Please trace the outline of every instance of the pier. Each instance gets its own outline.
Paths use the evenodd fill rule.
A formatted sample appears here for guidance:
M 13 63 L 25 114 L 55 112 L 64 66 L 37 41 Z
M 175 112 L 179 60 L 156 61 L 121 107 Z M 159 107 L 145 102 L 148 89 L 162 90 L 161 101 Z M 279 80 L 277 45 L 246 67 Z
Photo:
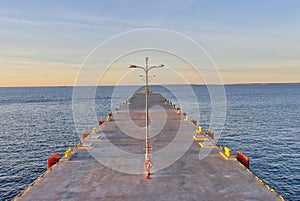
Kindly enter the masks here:
M 233 156 L 216 142 L 206 131 L 202 131 L 179 111 L 168 101 L 158 93 L 148 93 L 149 110 L 150 154 L 152 165 L 150 179 L 146 179 L 144 172 L 145 152 L 145 105 L 145 94 L 137 93 L 123 105 L 110 117 L 94 131 L 85 136 L 81 143 L 68 152 L 54 165 L 31 185 L 15 198 L 15 200 L 27 201 L 36 200 L 146 200 L 152 201 L 157 200 L 195 200 L 212 201 L 216 200 L 231 201 L 249 200 L 262 201 L 283 200 L 283 197 L 279 195 Z

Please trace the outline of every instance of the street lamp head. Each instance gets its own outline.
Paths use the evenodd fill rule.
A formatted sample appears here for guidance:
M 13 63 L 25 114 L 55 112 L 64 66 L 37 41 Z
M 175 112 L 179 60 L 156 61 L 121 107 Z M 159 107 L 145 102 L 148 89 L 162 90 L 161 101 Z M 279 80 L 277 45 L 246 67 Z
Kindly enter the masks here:
M 128 68 L 137 68 L 137 66 L 135 65 L 132 65 L 128 66 Z
M 161 65 L 158 65 L 150 67 L 151 68 L 160 68 L 164 67 L 164 64 L 159 64 Z

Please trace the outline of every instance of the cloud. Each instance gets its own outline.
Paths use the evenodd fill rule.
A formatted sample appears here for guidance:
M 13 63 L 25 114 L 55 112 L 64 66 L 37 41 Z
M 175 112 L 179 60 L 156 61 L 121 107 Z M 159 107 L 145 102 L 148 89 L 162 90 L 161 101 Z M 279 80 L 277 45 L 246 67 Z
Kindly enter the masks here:
M 26 59 L 6 58 L 1 58 L 0 65 L 1 68 L 1 72 L 8 71 L 15 71 L 16 73 L 20 70 L 39 70 L 43 69 L 60 70 L 63 68 L 71 69 L 74 70 L 78 70 L 80 64 L 61 61 L 62 62 L 49 61 L 45 61 L 36 59 L 34 60 Z
M 41 22 L 42 21 L 32 20 L 21 19 L 13 18 L 0 18 L 0 22 L 2 23 L 9 24 L 26 25 L 35 26 L 47 26 L 47 23 Z

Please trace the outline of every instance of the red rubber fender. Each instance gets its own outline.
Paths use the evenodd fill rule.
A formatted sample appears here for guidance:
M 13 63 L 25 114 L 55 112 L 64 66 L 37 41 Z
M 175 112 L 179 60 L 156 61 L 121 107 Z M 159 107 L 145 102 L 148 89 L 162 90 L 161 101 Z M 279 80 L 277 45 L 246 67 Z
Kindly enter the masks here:
M 208 135 L 212 138 L 214 139 L 214 132 L 212 130 L 208 129 Z
M 249 168 L 249 158 L 242 153 L 238 151 L 237 152 L 237 160 L 241 163 L 246 167 Z
M 191 122 L 196 125 L 197 123 L 197 119 L 192 119 Z
M 51 166 L 59 161 L 59 154 L 57 151 L 56 153 L 52 155 L 52 156 L 48 158 L 47 163 L 47 168 L 49 169 L 51 167 L 53 167 Z
M 100 119 L 98 122 L 99 127 L 100 126 L 104 123 L 103 119 Z
M 88 135 L 89 135 L 88 131 L 87 130 L 83 132 L 82 135 L 82 140 L 84 140 L 84 138 Z

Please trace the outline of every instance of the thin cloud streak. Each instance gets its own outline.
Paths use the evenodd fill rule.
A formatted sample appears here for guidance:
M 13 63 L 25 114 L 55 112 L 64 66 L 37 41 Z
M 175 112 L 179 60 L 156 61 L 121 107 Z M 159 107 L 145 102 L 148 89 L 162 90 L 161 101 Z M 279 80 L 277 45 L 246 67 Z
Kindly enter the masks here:
M 64 68 L 69 70 L 70 66 L 79 66 L 89 52 L 100 43 L 117 34 L 134 29 L 152 27 L 170 29 L 186 35 L 199 43 L 207 51 L 216 63 L 221 73 L 225 77 L 227 82 L 240 80 L 231 75 L 239 74 L 246 80 L 257 80 L 256 74 L 260 76 L 260 81 L 265 77 L 269 80 L 276 79 L 270 75 L 269 71 L 284 72 L 285 76 L 281 79 L 288 80 L 289 73 L 291 79 L 295 80 L 294 74 L 299 74 L 300 64 L 299 56 L 300 52 L 299 44 L 300 38 L 299 34 L 300 28 L 298 21 L 300 17 L 296 4 L 292 1 L 270 3 L 270 1 L 238 2 L 219 2 L 191 0 L 187 2 L 177 1 L 127 2 L 107 2 L 91 1 L 87 2 L 77 1 L 72 2 L 58 1 L 44 2 L 44 4 L 35 4 L 29 0 L 25 2 L 6 1 L 2 4 L 0 10 L 0 52 L 1 56 L 0 67 L 0 74 L 4 75 L 7 70 L 19 75 L 22 68 L 34 73 L 39 70 L 47 72 L 53 69 L 59 75 Z M 200 60 L 202 57 L 189 49 L 187 54 Z M 133 38 L 122 45 L 126 48 L 136 40 Z M 146 55 L 140 54 L 130 60 L 139 60 Z M 166 62 L 166 57 L 162 56 L 162 62 Z M 174 67 L 180 69 L 175 65 L 179 62 L 175 62 Z M 209 70 L 203 67 L 204 71 Z M 72 72 L 69 76 L 73 76 Z

